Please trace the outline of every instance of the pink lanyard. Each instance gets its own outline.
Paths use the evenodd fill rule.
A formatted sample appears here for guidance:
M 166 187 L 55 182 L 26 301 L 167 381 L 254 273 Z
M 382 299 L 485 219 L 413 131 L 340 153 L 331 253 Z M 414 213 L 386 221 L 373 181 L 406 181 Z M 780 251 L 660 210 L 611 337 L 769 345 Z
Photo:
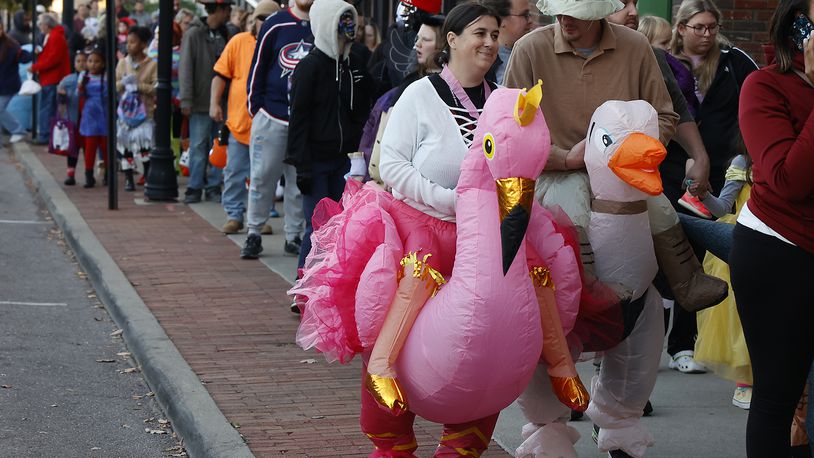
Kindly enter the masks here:
M 448 66 L 445 65 L 440 75 L 449 86 L 454 97 L 456 97 L 460 103 L 469 113 L 472 118 L 476 120 L 479 119 L 479 114 L 478 110 L 458 80 L 451 71 Z M 488 83 L 484 79 L 483 83 L 484 87 L 484 100 L 488 99 L 491 93 L 491 89 Z

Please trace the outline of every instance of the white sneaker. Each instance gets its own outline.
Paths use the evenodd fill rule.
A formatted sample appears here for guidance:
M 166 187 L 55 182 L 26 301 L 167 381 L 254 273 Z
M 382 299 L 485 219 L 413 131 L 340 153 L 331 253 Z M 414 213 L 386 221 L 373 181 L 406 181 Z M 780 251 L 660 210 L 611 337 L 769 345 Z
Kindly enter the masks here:
M 749 410 L 751 402 L 752 394 L 752 387 L 746 386 L 738 386 L 735 390 L 732 401 L 733 405 L 742 409 Z
M 707 372 L 707 368 L 694 360 L 694 351 L 689 350 L 676 353 L 669 362 L 668 367 L 679 371 L 683 373 L 703 373 Z
M 13 144 L 21 141 L 25 139 L 25 135 L 23 134 L 12 134 L 10 137 L 10 138 L 9 142 Z

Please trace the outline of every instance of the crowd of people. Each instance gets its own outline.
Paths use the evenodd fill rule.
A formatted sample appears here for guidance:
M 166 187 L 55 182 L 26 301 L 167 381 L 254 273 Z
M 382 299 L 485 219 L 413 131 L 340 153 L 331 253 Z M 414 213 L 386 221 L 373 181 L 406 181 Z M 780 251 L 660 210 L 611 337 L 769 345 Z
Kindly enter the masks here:
M 599 448 L 614 457 L 642 456 L 655 439 L 638 419 L 654 409 L 650 402 L 666 331 L 670 369 L 690 374 L 709 370 L 734 382 L 733 405 L 750 411 L 746 433 L 747 456 L 790 456 L 800 450 L 790 441 L 793 417 L 804 412 L 808 381 L 814 383 L 814 345 L 807 331 L 813 311 L 804 286 L 814 273 L 814 44 L 803 31 L 812 29 L 813 0 L 781 0 L 769 24 L 764 69 L 724 36 L 724 18 L 713 0 L 683 0 L 672 22 L 653 16 L 638 17 L 637 0 L 545 0 L 536 5 L 542 15 L 554 20 L 542 27 L 529 0 L 480 0 L 459 3 L 444 17 L 440 0 L 401 0 L 395 22 L 384 30 L 344 0 L 261 0 L 253 10 L 231 6 L 231 0 L 199 0 L 202 13 L 177 7 L 173 25 L 173 126 L 189 172 L 183 203 L 220 202 L 226 214 L 224 233 L 249 232 L 239 257 L 257 260 L 282 196 L 286 255 L 298 256 L 297 291 L 334 291 L 341 282 L 319 278 L 324 258 L 338 278 L 353 270 L 347 257 L 324 256 L 347 242 L 336 239 L 375 237 L 362 231 L 319 233 L 327 214 L 360 211 L 351 196 L 362 182 L 405 206 L 394 216 L 405 256 L 422 250 L 435 255 L 421 261 L 439 276 L 449 278 L 454 273 L 442 254 L 455 248 L 456 194 L 462 161 L 479 144 L 475 129 L 491 94 L 502 87 L 528 89 L 543 81 L 543 95 L 539 105 L 550 131 L 550 154 L 533 196 L 544 208 L 562 209 L 572 224 L 584 283 L 602 280 L 605 251 L 592 252 L 591 213 L 647 214 L 658 275 L 641 266 L 648 288 L 610 284 L 627 323 L 624 343 L 597 354 L 598 377 L 593 384 L 588 412 Z M 26 12 L 16 14 L 7 34 L 0 24 L 0 124 L 18 142 L 26 130 L 4 109 L 21 84 L 16 67 L 38 55 L 30 70 L 43 87 L 39 96 L 39 136 L 31 140 L 47 144 L 50 121 L 59 111 L 73 122 L 84 153 L 85 187 L 94 187 L 97 151 L 104 167 L 113 166 L 125 174 L 125 191 L 134 191 L 147 172 L 154 127 L 158 17 L 134 1 L 131 13 L 117 5 L 117 164 L 106 163 L 107 116 L 103 30 L 95 1 L 79 4 L 69 37 L 52 13 L 39 14 L 40 44 L 31 39 Z M 654 192 L 640 206 L 595 199 L 584 159 L 594 111 L 607 100 L 645 100 L 656 110 L 659 138 L 667 157 L 659 165 L 663 192 Z M 365 355 L 361 427 L 377 448 L 372 456 L 411 456 L 413 415 L 399 381 L 397 358 L 423 303 L 402 304 L 426 285 L 405 271 L 385 301 L 378 336 L 370 349 L 345 343 Z M 565 425 L 578 416 L 556 398 L 542 362 L 518 401 L 528 422 L 518 456 L 575 456 L 576 431 Z M 488 445 L 498 413 L 462 424 L 447 424 L 436 456 L 466 452 L 477 457 Z M 290 310 L 309 322 L 309 346 L 316 346 L 323 327 L 339 326 L 316 319 L 324 301 L 296 293 Z M 340 286 L 358 298 L 384 293 L 359 283 L 360 270 Z M 210 163 L 210 149 L 226 148 L 223 168 Z M 78 155 L 69 156 L 66 185 L 74 185 Z M 337 318 L 355 327 L 352 311 Z M 808 431 L 814 433 L 814 413 L 808 415 Z

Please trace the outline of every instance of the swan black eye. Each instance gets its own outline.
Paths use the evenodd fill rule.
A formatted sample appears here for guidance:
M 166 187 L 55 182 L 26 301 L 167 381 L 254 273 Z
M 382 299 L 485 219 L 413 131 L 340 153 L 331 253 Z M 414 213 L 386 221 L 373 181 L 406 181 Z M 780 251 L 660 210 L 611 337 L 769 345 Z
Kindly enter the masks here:
M 613 142 L 610 136 L 606 134 L 604 134 L 601 139 L 602 139 L 602 142 L 606 147 L 611 145 Z

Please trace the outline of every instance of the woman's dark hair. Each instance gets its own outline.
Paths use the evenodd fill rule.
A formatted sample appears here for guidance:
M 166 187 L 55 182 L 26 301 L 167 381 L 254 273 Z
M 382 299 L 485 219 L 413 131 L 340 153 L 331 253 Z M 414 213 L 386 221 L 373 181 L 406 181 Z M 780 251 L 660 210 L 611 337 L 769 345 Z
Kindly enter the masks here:
M 11 50 L 17 50 L 20 46 L 18 42 L 7 33 L 4 28 L 4 34 L 2 38 L 0 38 L 0 61 L 5 60 L 7 53 Z
M 146 27 L 140 26 L 131 26 L 128 32 L 128 35 L 135 35 L 141 42 L 145 44 L 149 44 L 152 38 L 152 34 L 150 30 Z
M 457 35 L 461 35 L 468 26 L 480 18 L 485 16 L 495 18 L 499 27 L 501 24 L 501 18 L 494 9 L 476 1 L 459 4 L 452 9 L 446 17 L 443 26 L 441 35 L 444 41 L 444 45 L 442 50 L 435 58 L 435 63 L 440 67 L 449 63 L 450 55 L 450 47 L 446 37 L 451 32 Z
M 792 25 L 798 12 L 808 12 L 808 0 L 780 0 L 770 21 L 769 36 L 770 43 L 774 46 L 775 54 L 775 60 L 781 73 L 785 73 L 792 70 L 792 64 L 795 55 L 798 51 L 795 46 L 792 39 Z

